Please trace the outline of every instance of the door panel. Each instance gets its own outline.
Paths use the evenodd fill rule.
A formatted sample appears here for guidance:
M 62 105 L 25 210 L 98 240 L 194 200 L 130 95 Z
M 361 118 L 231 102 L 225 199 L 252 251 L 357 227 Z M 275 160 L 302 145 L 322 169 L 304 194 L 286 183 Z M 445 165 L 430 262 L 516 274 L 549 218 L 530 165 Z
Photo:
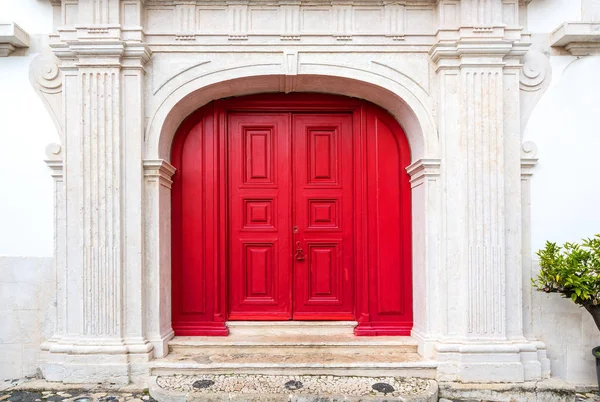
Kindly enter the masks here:
M 352 116 L 344 114 L 297 114 L 292 117 L 293 130 L 292 134 L 294 159 L 293 180 L 294 205 L 293 224 L 295 228 L 294 241 L 296 252 L 294 260 L 294 319 L 353 319 L 353 244 L 352 231 L 353 145 Z
M 290 244 L 291 240 L 290 181 L 290 159 L 289 114 L 237 114 L 229 114 L 228 122 L 229 132 L 229 216 L 230 220 L 229 287 L 229 319 L 245 319 L 280 320 L 291 318 L 291 263 Z

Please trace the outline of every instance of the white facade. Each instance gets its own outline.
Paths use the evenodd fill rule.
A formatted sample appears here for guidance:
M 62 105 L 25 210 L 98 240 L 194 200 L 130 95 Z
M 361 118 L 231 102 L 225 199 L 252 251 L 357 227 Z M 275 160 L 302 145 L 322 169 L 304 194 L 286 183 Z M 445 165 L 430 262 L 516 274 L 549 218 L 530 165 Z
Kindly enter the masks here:
M 169 149 L 176 128 L 185 116 L 213 99 L 259 92 L 328 92 L 365 98 L 387 109 L 405 129 L 412 150 L 414 327 L 422 355 L 438 362 L 438 380 L 522 382 L 549 375 L 588 385 L 596 381 L 591 348 L 600 344 L 600 337 L 589 314 L 557 296 L 534 293 L 528 282 L 535 268 L 534 252 L 546 241 L 573 241 L 600 232 L 600 200 L 595 153 L 599 148 L 597 98 L 600 88 L 600 51 L 593 32 L 600 22 L 600 6 L 590 0 L 573 1 L 459 0 L 380 2 L 263 2 L 112 0 L 10 1 L 0 4 L 0 22 L 16 23 L 30 35 L 29 48 L 16 48 L 0 61 L 1 180 L 5 188 L 0 205 L 0 377 L 11 378 L 34 374 L 39 367 L 49 380 L 70 382 L 103 381 L 143 381 L 149 361 L 164 354 L 170 336 Z M 85 155 L 103 154 L 105 148 L 85 139 L 93 134 L 121 152 L 118 162 L 93 168 Z M 85 192 L 86 183 L 102 181 L 115 191 Z M 94 264 L 99 249 L 113 251 L 113 263 Z M 499 259 L 473 253 L 481 248 L 498 251 Z M 94 295 L 88 289 L 109 286 L 118 291 Z M 98 211 L 113 225 L 97 226 Z M 106 279 L 101 283 L 93 273 L 102 268 Z M 554 32 L 565 22 L 581 22 Z M 490 282 L 480 280 L 484 272 L 494 279 Z M 116 196 L 122 208 L 111 209 Z

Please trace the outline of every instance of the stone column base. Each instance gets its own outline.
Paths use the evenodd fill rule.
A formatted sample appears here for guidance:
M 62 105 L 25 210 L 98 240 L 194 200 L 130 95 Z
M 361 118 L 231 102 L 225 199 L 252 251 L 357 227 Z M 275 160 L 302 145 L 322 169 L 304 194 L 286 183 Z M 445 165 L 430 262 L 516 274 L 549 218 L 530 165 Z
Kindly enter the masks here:
M 153 346 L 145 340 L 130 340 L 66 338 L 56 338 L 42 344 L 42 352 L 40 356 L 40 367 L 44 378 L 49 381 L 57 381 L 73 383 L 106 383 L 124 385 L 134 382 L 141 377 L 148 376 L 148 362 L 153 358 Z
M 484 382 L 521 382 L 538 380 L 549 377 L 550 371 L 550 363 L 546 355 L 546 347 L 541 341 L 512 341 L 481 343 L 468 342 L 438 343 L 434 346 L 435 359 L 439 362 L 437 377 L 438 381 L 469 382 L 473 383 Z

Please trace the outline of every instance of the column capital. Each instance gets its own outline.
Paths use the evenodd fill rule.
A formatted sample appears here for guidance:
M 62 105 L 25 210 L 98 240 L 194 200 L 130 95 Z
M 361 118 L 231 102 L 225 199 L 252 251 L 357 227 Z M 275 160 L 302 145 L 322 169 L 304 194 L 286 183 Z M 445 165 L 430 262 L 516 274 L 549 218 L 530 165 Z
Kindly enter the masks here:
M 408 166 L 406 170 L 410 177 L 411 187 L 413 188 L 423 183 L 424 180 L 428 177 L 436 177 L 440 175 L 440 171 L 441 159 L 419 159 Z
M 144 175 L 145 177 L 157 179 L 160 183 L 162 185 L 170 189 L 172 184 L 172 176 L 176 173 L 176 168 L 171 165 L 170 163 L 165 160 L 161 159 L 154 159 L 150 160 L 148 159 L 143 161 Z
M 530 44 L 496 37 L 481 38 L 467 37 L 462 37 L 457 40 L 449 41 L 440 41 L 432 46 L 429 53 L 432 60 L 436 65 L 436 71 L 443 69 L 458 69 L 465 66 L 482 67 L 504 67 L 508 65 L 513 65 L 520 68 L 520 63 L 511 63 L 510 60 L 518 60 L 527 53 Z
M 521 159 L 521 177 L 530 177 L 533 173 L 533 169 L 536 165 L 538 161 L 537 155 L 537 147 L 535 143 L 528 141 L 522 144 Z

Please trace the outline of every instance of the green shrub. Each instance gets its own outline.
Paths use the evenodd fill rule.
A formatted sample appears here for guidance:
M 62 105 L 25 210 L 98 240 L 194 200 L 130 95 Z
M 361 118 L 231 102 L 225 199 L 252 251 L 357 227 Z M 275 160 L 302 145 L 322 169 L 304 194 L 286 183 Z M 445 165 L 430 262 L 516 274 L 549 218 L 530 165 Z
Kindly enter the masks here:
M 592 315 L 600 330 L 600 234 L 592 238 L 585 239 L 580 243 L 567 243 L 558 247 L 556 243 L 546 242 L 545 248 L 538 251 L 537 254 L 540 259 L 540 271 L 537 278 L 532 280 L 534 287 L 548 293 L 558 293 L 587 309 Z

